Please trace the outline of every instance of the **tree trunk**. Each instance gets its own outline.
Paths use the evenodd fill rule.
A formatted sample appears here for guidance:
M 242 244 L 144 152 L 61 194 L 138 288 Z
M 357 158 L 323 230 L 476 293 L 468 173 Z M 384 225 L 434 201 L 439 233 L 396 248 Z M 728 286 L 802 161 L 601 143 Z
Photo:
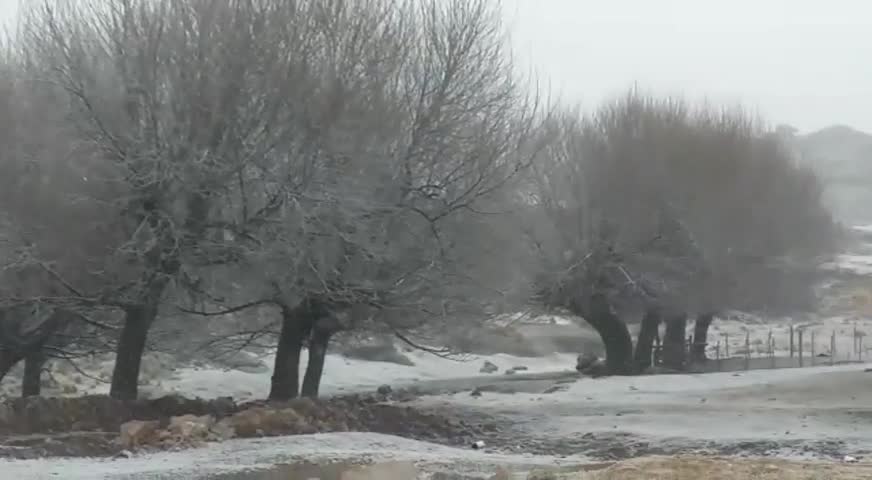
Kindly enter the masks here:
M 685 313 L 679 313 L 669 317 L 666 322 L 666 329 L 663 340 L 663 362 L 665 367 L 675 370 L 683 370 L 685 363 L 685 336 L 687 317 Z
M 333 330 L 316 327 L 313 331 L 309 344 L 308 361 L 301 392 L 302 397 L 315 398 L 318 396 L 320 384 L 323 372 L 327 352 L 330 339 L 333 334 Z
M 278 342 L 269 396 L 269 400 L 276 401 L 286 401 L 297 397 L 299 392 L 299 374 L 300 356 L 304 341 L 311 331 L 314 320 L 305 305 L 301 305 L 295 308 L 282 307 L 282 326 Z
M 24 374 L 22 382 L 22 397 L 39 396 L 41 392 L 41 373 L 46 361 L 46 357 L 42 348 L 36 348 L 24 358 L 25 363 Z
M 708 331 L 714 319 L 714 313 L 705 313 L 697 316 L 694 326 L 693 343 L 691 349 L 691 361 L 696 362 L 703 363 L 707 360 L 706 351 Z
M 612 310 L 606 297 L 601 294 L 593 294 L 589 299 L 589 307 L 586 312 L 582 305 L 578 304 L 579 300 L 573 301 L 570 307 L 574 314 L 581 316 L 595 329 L 602 339 L 606 352 L 606 365 L 608 373 L 612 375 L 631 375 L 633 368 L 633 348 L 632 339 L 626 325 Z
M 150 328 L 157 316 L 158 308 L 158 302 L 153 302 L 149 305 L 143 305 L 128 308 L 125 313 L 125 318 L 116 351 L 116 358 L 111 382 L 110 397 L 121 400 L 135 400 L 138 395 L 138 382 L 142 357 L 145 351 L 147 336 Z
M 4 378 L 15 365 L 24 358 L 22 354 L 12 349 L 0 348 L 0 382 Z
M 659 328 L 661 317 L 659 309 L 655 307 L 649 307 L 646 311 L 641 323 L 640 330 L 638 335 L 634 358 L 636 370 L 640 373 L 651 367 L 653 344 Z

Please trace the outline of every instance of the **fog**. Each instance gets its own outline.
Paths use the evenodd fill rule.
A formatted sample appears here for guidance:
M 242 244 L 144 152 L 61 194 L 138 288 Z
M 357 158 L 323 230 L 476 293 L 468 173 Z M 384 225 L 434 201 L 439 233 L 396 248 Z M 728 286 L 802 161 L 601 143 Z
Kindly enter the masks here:
M 531 466 L 611 469 L 613 462 L 648 456 L 675 457 L 676 479 L 747 478 L 738 464 L 728 477 L 690 467 L 686 455 L 767 456 L 842 461 L 872 452 L 872 437 L 862 415 L 872 401 L 864 342 L 872 324 L 872 166 L 870 67 L 863 21 L 871 14 L 857 1 L 822 13 L 810 2 L 716 5 L 690 1 L 374 0 L 18 0 L 0 0 L 0 15 L 10 34 L 0 46 L 0 469 L 22 480 L 64 474 L 71 478 L 234 478 L 220 476 L 247 464 L 412 459 L 397 480 L 417 478 L 416 468 L 442 468 L 455 479 L 526 478 Z M 258 438 L 294 436 L 302 439 L 291 447 Z M 26 460 L 63 456 L 89 458 L 71 463 Z M 633 478 L 601 472 L 559 478 Z M 97 458 L 118 459 L 103 476 Z M 324 433 L 359 432 L 340 441 Z M 274 445 L 252 455 L 256 440 Z
M 659 93 L 674 93 L 709 98 L 719 103 L 735 101 L 758 111 L 770 121 L 791 124 L 803 131 L 816 130 L 835 123 L 846 124 L 865 131 L 872 130 L 872 89 L 868 86 L 872 73 L 872 40 L 868 34 L 872 21 L 872 5 L 859 0 L 846 0 L 825 4 L 812 0 L 790 1 L 786 0 L 721 2 L 620 0 L 605 2 L 590 0 L 507 0 L 505 4 L 519 56 L 525 59 L 567 97 L 590 106 L 636 82 Z
M 592 108 L 605 98 L 622 92 L 635 82 L 656 92 L 709 99 L 719 103 L 740 103 L 773 122 L 791 124 L 804 133 L 835 124 L 845 124 L 861 130 L 872 131 L 872 88 L 868 85 L 872 74 L 872 40 L 868 33 L 872 25 L 872 5 L 862 0 L 842 0 L 825 4 L 815 0 L 739 0 L 731 2 L 700 2 L 693 0 L 616 0 L 608 2 L 593 0 L 502 0 L 517 56 L 566 99 L 580 102 Z M 0 0 L 0 19 L 7 22 L 14 17 L 17 0 Z

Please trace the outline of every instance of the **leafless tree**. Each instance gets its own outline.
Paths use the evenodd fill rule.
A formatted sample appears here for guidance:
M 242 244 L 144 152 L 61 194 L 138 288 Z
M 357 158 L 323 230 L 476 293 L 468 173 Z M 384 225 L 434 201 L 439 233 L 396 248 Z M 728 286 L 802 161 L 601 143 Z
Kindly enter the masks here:
M 0 162 L 0 247 L 2 254 L 0 270 L 0 379 L 17 363 L 24 359 L 27 363 L 24 394 L 38 393 L 40 372 L 46 356 L 70 358 L 87 349 L 93 350 L 98 339 L 101 344 L 112 328 L 110 324 L 101 324 L 101 333 L 91 329 L 99 323 L 87 321 L 75 311 L 75 302 L 70 301 L 76 292 L 68 281 L 82 288 L 94 288 L 99 276 L 93 272 L 103 266 L 99 259 L 113 238 L 96 228 L 106 211 L 100 203 L 87 200 L 98 198 L 101 192 L 92 185 L 75 163 L 66 161 L 76 155 L 77 145 L 52 90 L 36 87 L 24 73 L 21 62 L 15 51 L 4 49 L 0 74 L 0 100 L 3 104 L 0 120 L 2 124 Z
M 237 239 L 281 205 L 287 172 L 296 167 L 295 147 L 300 141 L 299 117 L 303 115 L 296 102 L 309 94 L 306 67 L 316 38 L 310 35 L 309 22 L 290 19 L 311 19 L 318 2 L 253 1 L 85 0 L 68 2 L 49 0 L 26 5 L 16 48 L 28 67 L 28 74 L 59 92 L 68 119 L 77 129 L 77 140 L 90 150 L 88 169 L 91 181 L 113 186 L 118 194 L 110 203 L 111 215 L 104 221 L 123 238 L 101 271 L 109 287 L 82 294 L 95 304 L 118 306 L 126 314 L 119 338 L 111 396 L 130 399 L 136 396 L 139 367 L 149 331 L 172 285 L 197 291 L 201 267 L 235 261 Z M 268 171 L 273 193 L 259 202 L 235 206 L 240 216 L 235 222 L 226 222 L 230 202 L 238 192 L 239 179 Z
M 584 118 L 571 113 L 552 127 L 559 130 L 562 140 L 551 146 L 550 162 L 544 164 L 537 178 L 534 198 L 548 220 L 529 230 L 545 267 L 540 270 L 541 299 L 584 318 L 598 330 L 606 346 L 608 366 L 613 373 L 633 373 L 633 344 L 622 318 L 648 310 L 647 318 L 659 324 L 651 309 L 669 309 L 663 316 L 683 320 L 686 312 L 698 312 L 704 317 L 723 308 L 762 307 L 762 297 L 753 298 L 743 286 L 769 272 L 769 278 L 785 278 L 785 264 L 814 268 L 814 259 L 830 247 L 834 227 L 822 204 L 815 176 L 797 167 L 776 139 L 742 111 L 693 108 L 681 100 L 648 98 L 634 92 Z M 771 302 L 772 287 L 755 281 L 756 288 L 765 288 Z M 652 341 L 650 325 L 646 330 L 645 343 Z M 799 283 L 790 295 L 801 296 Z
M 445 328 L 446 322 L 481 317 L 483 307 L 505 298 L 519 276 L 510 260 L 510 247 L 494 253 L 492 246 L 504 244 L 506 196 L 519 173 L 527 169 L 541 149 L 537 126 L 543 115 L 536 98 L 521 81 L 508 53 L 498 12 L 489 1 L 432 1 L 409 3 L 375 0 L 360 2 L 335 2 L 328 17 L 319 17 L 314 26 L 321 36 L 319 60 L 309 71 L 318 86 L 306 102 L 306 143 L 299 148 L 306 167 L 299 169 L 288 198 L 273 221 L 258 231 L 259 247 L 247 249 L 247 260 L 266 280 L 269 301 L 280 304 L 283 319 L 270 398 L 285 399 L 297 395 L 300 352 L 305 341 L 310 341 L 310 369 L 303 394 L 316 395 L 326 344 L 337 329 L 381 329 L 423 348 L 411 336 L 412 332 Z M 264 188 L 251 184 L 248 195 L 263 196 Z

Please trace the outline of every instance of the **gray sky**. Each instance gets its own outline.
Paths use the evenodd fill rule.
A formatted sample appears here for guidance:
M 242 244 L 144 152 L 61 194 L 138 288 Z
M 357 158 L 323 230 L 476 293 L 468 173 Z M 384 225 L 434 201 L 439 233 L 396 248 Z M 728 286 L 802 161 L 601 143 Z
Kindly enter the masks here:
M 551 80 L 551 84 L 565 98 L 581 102 L 585 108 L 593 108 L 599 101 L 626 91 L 636 81 L 640 88 L 663 94 L 680 94 L 693 98 L 706 98 L 719 103 L 741 104 L 764 116 L 771 123 L 791 123 L 803 132 L 837 123 L 872 132 L 872 2 L 865 0 L 504 0 L 518 54 Z
M 773 123 L 791 123 L 803 132 L 837 123 L 872 132 L 872 1 L 862 0 L 503 0 L 518 56 L 568 101 L 579 102 L 587 109 L 612 96 L 620 94 L 637 82 L 641 88 L 660 94 L 678 94 L 693 98 L 707 98 L 716 103 L 743 104 Z M 16 0 L 0 0 L 0 18 L 9 18 Z

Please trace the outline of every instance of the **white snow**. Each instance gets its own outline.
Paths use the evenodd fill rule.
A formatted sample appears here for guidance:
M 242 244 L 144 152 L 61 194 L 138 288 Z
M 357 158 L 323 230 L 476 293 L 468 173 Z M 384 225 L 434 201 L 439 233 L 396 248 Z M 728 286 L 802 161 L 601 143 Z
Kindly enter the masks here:
M 829 270 L 850 272 L 859 275 L 872 275 L 872 256 L 868 255 L 848 254 L 837 255 L 836 260 L 823 265 L 822 267 Z
M 676 438 L 708 440 L 851 439 L 872 447 L 872 439 L 865 434 L 865 428 L 850 412 L 864 410 L 872 399 L 872 389 L 868 393 L 862 383 L 872 376 L 863 372 L 863 365 L 795 369 L 759 370 L 737 373 L 689 374 L 583 379 L 568 386 L 567 390 L 546 394 L 484 392 L 479 398 L 461 393 L 448 396 L 433 396 L 421 400 L 423 405 L 458 405 L 486 412 L 507 415 L 519 428 L 526 428 L 537 435 L 558 438 L 594 432 L 605 433 L 619 431 L 667 441 Z
M 413 361 L 414 367 L 392 363 L 367 361 L 347 358 L 340 355 L 327 355 L 321 389 L 324 394 L 373 390 L 386 383 L 395 387 L 420 381 L 472 377 L 481 376 L 480 370 L 485 360 L 495 364 L 500 370 L 494 376 L 502 375 L 505 370 L 517 366 L 527 366 L 525 373 L 537 373 L 570 370 L 575 366 L 576 356 L 569 354 L 555 354 L 544 357 L 529 358 L 502 354 L 483 356 L 471 356 L 462 361 L 441 358 L 425 352 L 415 351 L 405 353 Z M 236 370 L 229 370 L 198 368 L 182 368 L 175 371 L 172 377 L 161 381 L 161 389 L 166 392 L 176 392 L 208 398 L 231 396 L 238 400 L 266 398 L 270 384 L 271 370 L 260 373 L 248 373 Z M 307 354 L 303 351 L 301 371 L 305 368 Z M 263 359 L 268 365 L 272 365 L 274 357 L 268 356 Z
M 581 457 L 558 458 L 549 456 L 505 455 L 478 450 L 453 448 L 385 435 L 364 433 L 340 433 L 242 440 L 233 440 L 183 452 L 165 452 L 140 456 L 129 459 L 59 459 L 15 461 L 0 461 L 0 470 L 5 478 L 28 480 L 59 478 L 66 480 L 134 479 L 138 480 L 175 479 L 202 479 L 217 474 L 269 468 L 278 464 L 300 461 L 321 462 L 332 460 L 369 459 L 375 461 L 408 461 L 428 465 L 452 465 L 465 464 L 465 468 L 502 465 L 525 467 L 579 463 L 585 460 Z

